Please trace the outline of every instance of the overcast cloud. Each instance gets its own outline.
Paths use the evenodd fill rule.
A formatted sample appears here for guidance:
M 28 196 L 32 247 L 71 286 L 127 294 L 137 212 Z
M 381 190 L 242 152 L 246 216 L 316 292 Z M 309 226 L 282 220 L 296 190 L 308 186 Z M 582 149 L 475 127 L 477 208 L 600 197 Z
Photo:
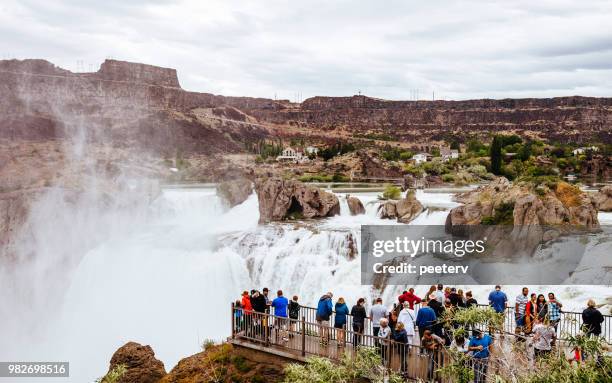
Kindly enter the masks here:
M 569 95 L 612 96 L 612 1 L 305 1 L 213 1 L 191 0 L 172 1 L 90 0 L 3 0 L 0 6 L 0 58 L 43 58 L 69 70 L 77 71 L 77 60 L 83 61 L 85 70 L 96 70 L 106 57 L 176 68 L 183 88 L 216 94 L 287 98 L 294 100 L 299 91 L 304 99 L 316 95 L 346 96 L 360 92 L 370 96 L 391 99 L 412 99 L 417 88 L 421 99 L 441 98 L 450 99 L 563 96 Z

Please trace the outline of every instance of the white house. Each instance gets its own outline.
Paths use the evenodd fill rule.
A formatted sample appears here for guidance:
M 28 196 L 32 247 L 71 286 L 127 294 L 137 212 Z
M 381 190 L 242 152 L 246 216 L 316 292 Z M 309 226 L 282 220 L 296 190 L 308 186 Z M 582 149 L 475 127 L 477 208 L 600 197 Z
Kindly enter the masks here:
M 573 155 L 575 156 L 583 154 L 588 151 L 596 152 L 599 151 L 599 148 L 595 146 L 590 146 L 592 147 L 581 147 L 574 150 L 573 151 Z
M 305 153 L 309 155 L 313 154 L 316 155 L 318 154 L 319 149 L 317 147 L 309 146 L 305 148 Z
M 440 153 L 442 160 L 446 162 L 450 160 L 451 159 L 455 159 L 459 158 L 459 154 L 458 150 L 454 149 L 446 148 L 441 148 Z
M 417 165 L 425 162 L 432 157 L 429 153 L 423 153 L 425 152 L 421 153 L 420 153 L 413 155 L 412 159 Z
M 308 158 L 304 157 L 302 153 L 290 147 L 286 147 L 281 153 L 281 155 L 277 156 L 276 160 L 279 161 L 289 161 L 300 162 L 305 159 L 308 160 Z

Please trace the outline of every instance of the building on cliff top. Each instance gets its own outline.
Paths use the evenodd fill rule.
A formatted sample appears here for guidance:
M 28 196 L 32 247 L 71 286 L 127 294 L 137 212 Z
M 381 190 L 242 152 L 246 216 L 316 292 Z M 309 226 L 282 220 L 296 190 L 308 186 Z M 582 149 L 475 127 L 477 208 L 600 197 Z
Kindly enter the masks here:
M 432 155 L 428 153 L 423 152 L 421 153 L 415 154 L 412 158 L 416 165 L 426 162 L 432 159 L 433 157 Z
M 308 161 L 308 157 L 304 156 L 304 154 L 300 151 L 294 149 L 290 147 L 286 147 L 281 153 L 281 155 L 277 156 L 276 160 L 279 161 L 292 161 L 297 163 L 300 162 Z
M 443 161 L 448 161 L 451 159 L 455 159 L 459 158 L 459 151 L 455 149 L 451 149 L 447 147 L 444 147 L 440 149 L 440 154 L 442 158 Z

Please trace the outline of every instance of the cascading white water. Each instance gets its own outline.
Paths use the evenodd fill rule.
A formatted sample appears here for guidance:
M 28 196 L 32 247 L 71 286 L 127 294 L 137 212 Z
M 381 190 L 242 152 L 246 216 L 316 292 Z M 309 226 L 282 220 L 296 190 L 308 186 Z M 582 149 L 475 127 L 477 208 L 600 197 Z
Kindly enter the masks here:
M 198 352 L 202 340 L 209 338 L 220 340 L 229 335 L 229 303 L 238 298 L 241 291 L 257 288 L 283 289 L 286 295 L 298 295 L 302 304 L 314 305 L 321 294 L 329 290 L 351 303 L 364 296 L 369 301 L 380 294 L 387 303 L 394 302 L 404 286 L 389 287 L 382 292 L 361 285 L 359 256 L 360 226 L 370 224 L 397 224 L 377 217 L 376 193 L 355 193 L 366 206 L 366 214 L 357 216 L 348 215 L 344 203 L 340 215 L 319 221 L 258 225 L 258 208 L 256 195 L 229 211 L 224 209 L 213 188 L 178 188 L 165 190 L 144 214 L 137 208 L 138 218 L 109 235 L 99 244 L 88 250 L 74 271 L 70 272 L 69 285 L 60 306 L 45 308 L 49 311 L 34 338 L 24 334 L 10 338 L 15 344 L 10 350 L 0 350 L 3 359 L 44 360 L 67 360 L 71 362 L 71 382 L 89 382 L 104 374 L 111 354 L 128 340 L 151 345 L 168 370 L 182 357 Z M 418 190 L 417 197 L 428 209 L 411 224 L 444 224 L 448 209 L 456 205 L 448 193 L 427 193 Z M 588 289 L 540 287 L 540 291 L 556 291 L 560 299 L 569 301 L 567 308 L 575 308 L 594 293 L 605 297 L 610 289 L 602 286 Z M 485 301 L 490 286 L 457 286 L 472 290 L 478 300 Z M 506 289 L 510 298 L 519 293 L 520 285 Z M 0 328 L 0 335 L 9 337 L 6 328 Z M 40 322 L 40 318 L 23 318 L 28 322 Z M 117 217 L 128 217 L 131 213 L 127 211 Z M 427 287 L 420 287 L 416 292 L 422 294 Z

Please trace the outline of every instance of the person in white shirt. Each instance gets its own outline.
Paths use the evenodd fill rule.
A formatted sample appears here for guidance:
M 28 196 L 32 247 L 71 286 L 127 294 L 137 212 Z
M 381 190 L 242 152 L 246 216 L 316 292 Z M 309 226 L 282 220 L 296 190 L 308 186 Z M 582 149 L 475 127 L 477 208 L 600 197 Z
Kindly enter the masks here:
M 400 312 L 398 318 L 398 323 L 403 323 L 404 326 L 407 333 L 408 340 L 408 344 L 412 345 L 415 333 L 415 315 L 414 310 L 410 309 L 408 302 L 404 302 L 403 308 Z
M 556 337 L 556 333 L 553 327 L 549 324 L 547 319 L 543 320 L 536 318 L 536 323 L 532 330 L 534 335 L 533 337 L 534 343 L 533 342 L 535 356 L 536 358 L 545 357 L 551 352 L 553 342 Z
M 376 304 L 371 307 L 369 314 L 369 319 L 371 320 L 373 328 L 373 336 L 377 336 L 380 329 L 380 319 L 387 318 L 388 316 L 388 312 L 387 308 L 383 306 L 382 298 L 376 298 Z
M 381 318 L 379 322 L 380 326 L 378 337 L 381 338 L 380 343 L 380 348 L 381 356 L 384 362 L 388 360 L 389 354 L 388 356 L 389 349 L 388 347 L 391 336 L 391 328 L 388 324 L 388 318 Z
M 464 337 L 460 335 L 454 337 L 453 341 L 451 342 L 450 349 L 454 350 L 458 352 L 466 354 L 470 352 L 468 348 L 469 344 L 469 340 Z
M 444 304 L 446 296 L 445 295 L 442 284 L 438 284 L 437 289 L 435 293 L 436 295 L 436 299 L 437 299 L 439 303 Z

